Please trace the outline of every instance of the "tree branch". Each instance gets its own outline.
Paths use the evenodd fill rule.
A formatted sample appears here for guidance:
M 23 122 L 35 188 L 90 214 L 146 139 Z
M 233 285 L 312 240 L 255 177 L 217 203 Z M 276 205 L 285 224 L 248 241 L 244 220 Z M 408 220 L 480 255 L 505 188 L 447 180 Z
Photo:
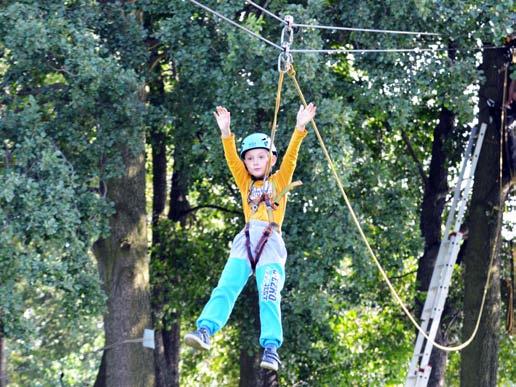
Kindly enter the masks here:
M 393 280 L 400 279 L 413 274 L 417 272 L 417 268 L 416 270 L 411 271 L 398 276 L 394 276 L 388 278 L 391 280 Z
M 416 164 L 417 168 L 423 184 L 423 186 L 426 186 L 428 179 L 424 171 L 423 165 L 422 164 L 418 158 L 414 149 L 406 132 L 402 129 L 401 128 L 401 132 L 402 138 L 407 148 L 409 154 L 412 158 Z
M 40 87 L 36 87 L 34 88 L 28 87 L 20 90 L 17 94 L 18 96 L 22 96 L 46 94 L 52 92 L 52 93 L 60 91 L 64 91 L 67 89 L 67 85 L 63 83 L 57 83 L 53 84 Z

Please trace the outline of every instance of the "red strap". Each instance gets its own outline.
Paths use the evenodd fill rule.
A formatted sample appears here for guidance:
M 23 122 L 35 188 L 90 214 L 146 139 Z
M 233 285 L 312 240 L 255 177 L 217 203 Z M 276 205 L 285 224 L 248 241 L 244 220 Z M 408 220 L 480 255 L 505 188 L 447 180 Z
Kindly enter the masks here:
M 274 225 L 270 224 L 265 228 L 259 241 L 255 249 L 255 254 L 254 259 L 251 249 L 250 237 L 249 228 L 249 223 L 247 223 L 245 227 L 246 244 L 246 248 L 247 254 L 254 274 L 257 263 L 258 263 L 264 248 L 272 232 Z
M 249 223 L 246 223 L 245 228 L 246 243 L 245 244 L 248 258 L 250 262 L 253 272 L 254 272 L 256 264 L 254 261 L 254 259 L 251 250 L 250 238 L 249 227 Z

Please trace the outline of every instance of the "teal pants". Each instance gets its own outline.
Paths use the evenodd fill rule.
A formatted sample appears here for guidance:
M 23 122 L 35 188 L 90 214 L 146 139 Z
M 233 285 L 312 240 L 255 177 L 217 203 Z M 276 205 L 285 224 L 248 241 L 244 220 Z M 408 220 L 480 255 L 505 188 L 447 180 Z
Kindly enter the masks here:
M 204 327 L 208 329 L 212 335 L 221 329 L 227 322 L 238 296 L 244 287 L 252 273 L 250 265 L 247 259 L 229 258 L 220 277 L 217 287 L 213 290 L 210 298 L 197 321 L 197 328 Z M 272 346 L 280 347 L 283 341 L 283 333 L 281 319 L 281 293 L 284 283 L 284 266 L 280 263 L 269 263 L 256 267 L 256 277 L 259 296 L 260 326 L 261 326 L 260 343 L 262 347 Z

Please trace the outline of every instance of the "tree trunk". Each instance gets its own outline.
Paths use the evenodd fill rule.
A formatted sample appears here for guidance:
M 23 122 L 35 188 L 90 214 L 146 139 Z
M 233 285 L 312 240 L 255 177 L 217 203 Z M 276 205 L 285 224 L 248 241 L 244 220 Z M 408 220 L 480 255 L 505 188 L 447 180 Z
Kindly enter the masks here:
M 425 300 L 418 296 L 427 292 L 430 283 L 441 241 L 441 233 L 442 215 L 448 190 L 447 177 L 448 179 L 447 165 L 446 142 L 452 132 L 455 115 L 450 111 L 444 108 L 440 112 L 439 122 L 434 131 L 434 138 L 432 148 L 432 156 L 427 180 L 424 189 L 424 198 L 421 206 L 420 229 L 425 241 L 424 253 L 419 262 L 417 274 L 417 284 L 416 311 L 420 316 Z M 428 386 L 444 386 L 444 374 L 446 367 L 447 353 L 434 348 L 431 355 L 430 362 L 432 370 Z M 444 344 L 448 341 L 443 331 L 440 327 L 436 334 L 436 340 Z M 446 308 L 441 318 L 446 317 Z
M 5 339 L 3 329 L 3 325 L 1 321 L 0 322 L 0 387 L 3 387 L 7 385 L 7 372 L 6 368 L 5 347 Z
M 156 328 L 155 337 L 155 361 L 156 387 L 179 386 L 178 360 L 173 362 L 170 352 L 171 340 L 178 335 L 175 331 L 167 332 L 167 325 L 165 320 L 159 322 L 163 300 L 167 299 L 166 291 L 160 285 L 160 272 L 152 272 L 153 284 L 151 297 L 152 301 L 152 319 Z M 153 123 L 151 129 L 152 169 L 153 196 L 152 201 L 152 242 L 153 248 L 158 248 L 158 253 L 152 255 L 151 260 L 161 260 L 168 259 L 159 253 L 159 246 L 162 240 L 158 229 L 159 219 L 163 215 L 166 205 L 167 152 L 165 135 L 158 123 Z M 154 38 L 149 38 L 147 44 L 153 47 L 150 54 L 148 63 L 149 81 L 148 79 L 149 92 L 145 99 L 154 107 L 161 107 L 165 100 L 165 90 L 163 78 L 161 72 L 161 62 L 158 50 L 160 48 Z M 148 15 L 144 15 L 144 23 L 149 35 L 153 33 L 153 21 Z
M 239 362 L 240 366 L 240 370 L 239 387 L 275 387 L 279 386 L 279 381 L 277 372 L 270 370 L 261 369 L 259 365 L 261 361 L 262 353 L 261 348 L 255 344 L 260 331 L 260 323 L 258 299 L 258 294 L 256 288 L 256 282 L 253 277 L 244 289 L 241 296 L 244 301 L 244 307 L 246 311 L 250 311 L 251 316 L 243 317 L 245 323 L 241 324 L 240 335 L 240 345 L 241 345 Z
M 180 333 L 180 320 L 181 316 L 178 312 L 168 316 L 164 316 L 158 324 L 161 328 L 157 331 L 157 337 L 156 371 L 158 379 L 157 387 L 179 387 Z M 168 218 L 173 221 L 186 224 L 186 215 L 190 206 L 186 196 L 188 184 L 187 174 L 182 168 L 181 146 L 177 145 L 174 153 L 175 169 L 172 177 L 170 197 L 170 207 Z M 154 151 L 158 146 L 160 142 L 153 142 L 153 153 L 157 156 L 153 158 L 154 164 L 154 180 L 155 194 L 153 208 L 157 211 L 163 211 L 165 205 L 159 203 L 165 196 L 162 191 L 167 189 L 163 181 L 166 176 L 166 162 L 163 157 L 158 155 L 165 153 L 165 146 L 162 139 L 162 149 Z M 157 285 L 153 290 L 153 309 L 154 315 L 161 315 L 162 302 L 168 298 L 165 290 Z M 160 260 L 166 260 L 171 258 L 162 255 L 159 250 L 153 255 L 153 259 Z M 155 246 L 159 246 L 159 232 L 153 232 L 153 242 Z M 160 273 L 155 273 L 156 283 L 160 283 Z M 172 262 L 171 267 L 175 267 L 175 262 Z M 175 274 L 167 273 L 172 276 Z
M 105 345 L 110 348 L 105 348 L 101 368 L 105 374 L 99 373 L 96 385 L 109 387 L 154 386 L 153 352 L 143 347 L 141 343 L 124 343 L 125 340 L 142 338 L 144 328 L 151 328 L 149 290 L 149 281 L 147 247 L 147 234 L 145 204 L 145 167 L 144 154 L 133 155 L 126 147 L 121 150 L 126 170 L 122 177 L 110 180 L 106 183 L 108 199 L 114 203 L 116 212 L 110 220 L 110 236 L 97 242 L 94 247 L 94 252 L 97 258 L 101 280 L 107 297 L 107 310 L 104 316 Z
M 501 180 L 501 112 L 503 89 L 503 80 L 504 50 L 484 50 L 482 69 L 486 80 L 479 90 L 480 122 L 488 125 L 486 134 L 478 163 L 470 208 L 469 237 L 464 257 L 465 273 L 463 339 L 469 338 L 473 332 L 479 313 L 488 271 L 491 270 L 491 276 L 487 290 L 487 296 L 478 332 L 473 342 L 462 351 L 461 366 L 461 386 L 496 386 L 498 362 L 500 311 L 500 283 L 499 272 L 500 268 L 498 256 L 500 245 L 503 205 L 507 191 Z M 488 99 L 494 103 L 494 107 L 488 107 Z M 488 267 L 493 256 L 493 267 Z
M 256 350 L 252 351 L 242 346 L 240 352 L 240 372 L 239 387 L 279 387 L 279 382 L 278 375 L 276 371 L 261 369 L 259 365 L 261 361 L 261 352 Z
M 278 373 L 274 371 L 270 370 L 264 370 L 266 369 L 262 370 L 262 379 L 263 381 L 262 386 L 265 387 L 278 387 L 280 386 L 279 382 Z
M 153 181 L 152 219 L 152 227 L 156 226 L 165 209 L 166 201 L 166 184 L 167 162 L 165 139 L 164 133 L 160 132 L 158 127 L 151 134 L 152 159 Z M 153 231 L 153 244 L 159 243 L 159 233 Z
M 256 387 L 261 386 L 259 379 L 260 374 L 258 370 L 260 359 L 260 353 L 255 350 L 254 351 L 249 349 L 244 346 L 241 346 L 240 353 L 240 358 L 239 360 L 240 368 L 239 387 Z
M 155 360 L 156 382 L 157 387 L 179 386 L 179 380 L 177 364 L 172 363 L 169 355 L 170 335 L 167 331 L 167 326 L 166 321 L 156 321 L 157 317 L 161 314 L 162 300 L 166 299 L 165 291 L 158 285 L 162 282 L 159 279 L 160 273 L 152 273 L 157 280 L 152 289 L 152 305 L 154 325 L 157 327 L 155 341 Z M 165 139 L 164 134 L 160 132 L 157 127 L 151 134 L 152 158 L 153 180 L 153 203 L 152 224 L 153 228 L 152 239 L 153 247 L 158 247 L 161 240 L 159 231 L 157 229 L 159 218 L 164 212 L 166 201 L 166 175 L 167 165 Z M 162 260 L 167 258 L 161 256 L 158 252 L 158 254 L 153 254 L 152 259 Z M 151 94 L 153 89 L 151 86 Z
M 162 336 L 163 343 L 172 383 L 170 386 L 175 387 L 179 387 L 179 371 L 180 349 L 181 340 L 180 329 L 181 314 L 177 312 L 168 317 L 165 317 L 162 322 L 163 327 Z M 188 191 L 188 179 L 185 170 L 182 169 L 181 163 L 176 161 L 176 170 L 173 172 L 170 196 L 170 210 L 168 216 L 170 220 L 181 223 L 185 226 L 188 210 L 190 206 L 186 196 Z M 178 152 L 180 152 L 177 146 L 174 155 L 174 160 L 180 160 L 181 156 Z M 172 268 L 176 267 L 177 261 L 181 257 L 175 257 L 175 261 L 172 264 Z M 174 276 L 173 282 L 178 283 Z M 162 259 L 169 259 L 169 257 L 162 257 Z

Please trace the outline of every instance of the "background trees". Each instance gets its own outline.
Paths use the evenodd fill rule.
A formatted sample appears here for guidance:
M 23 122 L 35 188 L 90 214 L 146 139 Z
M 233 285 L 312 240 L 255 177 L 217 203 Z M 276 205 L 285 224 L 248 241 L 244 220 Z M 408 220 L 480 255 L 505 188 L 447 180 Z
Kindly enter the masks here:
M 255 365 L 258 356 L 254 286 L 251 280 L 226 330 L 216 338 L 215 350 L 207 356 L 180 349 L 181 330 L 190 329 L 223 266 L 232 236 L 242 227 L 238 194 L 226 168 L 211 111 L 221 103 L 233 112 L 233 128 L 239 139 L 250 131 L 269 131 L 277 82 L 276 51 L 185 1 L 99 2 L 80 0 L 68 2 L 3 2 L 0 8 L 0 127 L 4 148 L 1 168 L 0 323 L 7 345 L 7 368 L 10 381 L 22 384 L 30 381 L 78 383 L 105 383 L 105 373 L 119 368 L 92 350 L 129 338 L 138 337 L 151 320 L 146 270 L 151 259 L 152 319 L 157 338 L 154 359 L 139 344 L 104 352 L 115 360 L 129 350 L 158 385 L 199 384 L 252 385 L 261 377 Z M 295 55 L 295 62 L 306 97 L 318 105 L 317 121 L 373 248 L 407 303 L 416 298 L 430 272 L 440 238 L 440 224 L 466 136 L 480 109 L 480 120 L 488 120 L 483 93 L 484 78 L 494 77 L 490 92 L 499 100 L 499 67 L 503 50 L 478 52 L 481 46 L 499 46 L 512 26 L 513 2 L 396 2 L 268 1 L 264 5 L 277 14 L 290 14 L 300 22 L 401 30 L 435 31 L 439 37 L 338 32 L 302 29 L 295 33 L 295 47 L 401 48 L 438 46 L 448 49 L 438 52 L 319 55 Z M 354 230 L 314 136 L 309 136 L 303 145 L 296 175 L 305 185 L 291 194 L 285 229 L 289 257 L 283 309 L 286 339 L 282 354 L 286 366 L 279 377 L 284 384 L 395 384 L 403 381 L 414 338 L 413 330 L 392 300 Z M 236 1 L 205 1 L 210 6 L 276 42 L 282 26 L 246 3 Z M 299 103 L 291 83 L 286 80 L 276 145 L 285 150 Z M 514 380 L 514 350 L 506 336 L 499 335 L 502 352 L 499 382 Z M 454 301 L 441 338 L 446 341 L 460 340 L 461 303 Z M 478 249 L 470 247 L 465 256 L 467 286 L 483 288 L 485 266 L 477 276 L 467 272 Z M 494 344 L 491 358 L 497 358 L 497 314 L 491 314 L 492 328 L 482 328 Z M 459 374 L 456 355 L 451 356 L 447 383 L 457 383 Z M 143 137 L 147 136 L 147 188 L 144 192 Z M 494 190 L 489 201 L 490 208 L 501 207 L 504 199 Z M 476 367 L 474 349 L 464 365 L 463 372 Z M 487 240 L 494 240 L 499 233 L 499 213 Z M 145 241 L 144 204 L 152 232 Z M 485 207 L 471 208 L 470 229 L 480 222 L 473 214 Z M 142 279 L 137 297 L 131 291 L 136 277 Z M 495 158 L 482 163 L 488 172 L 496 168 Z M 477 312 L 476 300 L 463 311 L 469 315 Z M 493 286 L 493 309 L 502 306 Z M 96 251 L 98 268 L 89 251 L 98 239 Z M 475 192 L 490 185 L 481 179 Z M 139 317 L 133 322 L 124 313 Z

